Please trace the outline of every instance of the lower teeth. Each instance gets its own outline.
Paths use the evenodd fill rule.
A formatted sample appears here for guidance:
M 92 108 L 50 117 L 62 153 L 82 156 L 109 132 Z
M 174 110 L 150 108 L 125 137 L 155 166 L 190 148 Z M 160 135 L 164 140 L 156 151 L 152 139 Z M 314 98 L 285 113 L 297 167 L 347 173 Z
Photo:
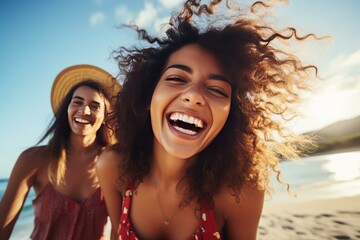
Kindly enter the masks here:
M 181 128 L 177 126 L 174 126 L 174 128 L 181 132 L 186 134 L 193 135 L 197 134 L 197 132 L 190 130 Z

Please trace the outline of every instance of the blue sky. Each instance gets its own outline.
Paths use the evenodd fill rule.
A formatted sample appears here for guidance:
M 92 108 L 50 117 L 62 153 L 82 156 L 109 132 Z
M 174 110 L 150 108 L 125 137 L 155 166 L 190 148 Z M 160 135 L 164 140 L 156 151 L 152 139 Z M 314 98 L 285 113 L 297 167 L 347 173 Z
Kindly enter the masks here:
M 81 0 L 77 1 L 67 0 L 58 1 L 24 0 L 0 1 L 0 101 L 1 105 L 0 130 L 0 178 L 7 178 L 18 156 L 22 151 L 36 143 L 45 131 L 52 118 L 52 111 L 50 105 L 50 92 L 53 79 L 63 69 L 71 65 L 84 63 L 100 66 L 116 76 L 117 68 L 110 56 L 111 51 L 121 46 L 130 46 L 136 43 L 136 36 L 132 31 L 115 28 L 119 24 L 132 20 L 145 27 L 158 31 L 160 23 L 168 18 L 172 9 L 178 9 L 181 0 L 140 0 L 134 1 L 122 0 Z M 279 12 L 283 25 L 292 25 L 300 28 L 305 32 L 314 32 L 320 35 L 331 35 L 334 40 L 327 40 L 301 51 L 305 60 L 310 60 L 320 66 L 320 73 L 327 78 L 318 84 L 316 95 L 305 105 L 305 118 L 296 121 L 294 127 L 300 132 L 319 128 L 336 121 L 360 115 L 360 108 L 357 103 L 360 103 L 360 32 L 357 25 L 359 21 L 360 1 L 354 0 L 290 0 L 287 6 L 280 7 Z

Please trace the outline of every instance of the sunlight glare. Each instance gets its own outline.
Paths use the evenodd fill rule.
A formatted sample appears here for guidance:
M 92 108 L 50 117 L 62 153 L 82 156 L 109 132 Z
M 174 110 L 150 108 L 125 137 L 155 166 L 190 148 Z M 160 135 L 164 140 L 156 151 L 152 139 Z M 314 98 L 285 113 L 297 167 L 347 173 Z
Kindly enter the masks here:
M 331 173 L 332 173 L 331 178 L 332 179 L 336 181 L 347 181 L 355 179 L 360 177 L 360 152 L 347 152 L 349 153 L 344 153 L 334 154 L 327 156 L 328 160 L 328 161 L 323 167 L 323 168 Z

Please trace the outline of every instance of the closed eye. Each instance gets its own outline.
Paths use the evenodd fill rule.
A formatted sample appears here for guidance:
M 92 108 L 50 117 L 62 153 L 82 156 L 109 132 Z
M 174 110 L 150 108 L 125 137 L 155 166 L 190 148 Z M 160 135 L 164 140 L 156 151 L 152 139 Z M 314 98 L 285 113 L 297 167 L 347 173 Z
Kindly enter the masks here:
M 90 108 L 93 110 L 99 110 L 100 109 L 100 105 L 90 105 Z
M 208 88 L 214 95 L 221 96 L 226 98 L 230 98 L 229 97 L 228 93 L 224 90 L 220 88 L 214 87 L 208 87 Z
M 170 81 L 180 83 L 186 83 L 187 81 L 183 78 L 176 76 L 170 76 L 166 78 L 166 81 Z
M 83 103 L 83 102 L 78 100 L 76 101 L 77 100 L 73 101 L 72 100 L 72 104 L 77 105 L 82 105 Z

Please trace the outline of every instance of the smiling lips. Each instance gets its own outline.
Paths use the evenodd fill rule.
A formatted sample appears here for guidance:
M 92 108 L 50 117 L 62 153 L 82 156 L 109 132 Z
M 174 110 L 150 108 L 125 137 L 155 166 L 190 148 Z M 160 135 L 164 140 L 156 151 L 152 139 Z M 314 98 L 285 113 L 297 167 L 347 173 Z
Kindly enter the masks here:
M 169 120 L 170 124 L 177 130 L 180 132 L 190 135 L 196 135 L 204 129 L 204 124 L 203 120 L 200 119 L 183 113 L 175 112 L 170 115 Z
M 75 122 L 82 124 L 90 124 L 90 121 L 87 120 L 82 118 L 77 117 L 73 119 L 75 120 Z

